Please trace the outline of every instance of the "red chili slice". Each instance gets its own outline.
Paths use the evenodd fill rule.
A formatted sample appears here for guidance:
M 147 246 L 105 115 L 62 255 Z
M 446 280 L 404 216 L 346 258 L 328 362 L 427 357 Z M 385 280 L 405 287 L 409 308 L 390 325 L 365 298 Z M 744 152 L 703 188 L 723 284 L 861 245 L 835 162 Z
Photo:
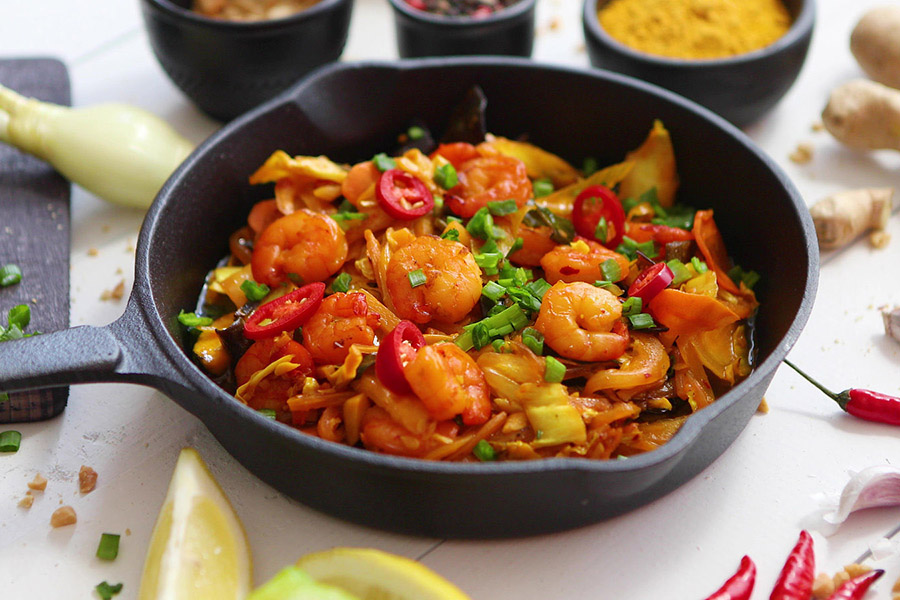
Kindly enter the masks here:
M 322 301 L 326 285 L 321 282 L 315 282 L 304 286 L 283 296 L 259 306 L 249 317 L 244 326 L 244 335 L 249 339 L 258 340 L 272 337 L 284 331 L 290 331 L 302 325 L 315 313 Z
M 640 297 L 645 305 L 670 284 L 674 280 L 674 275 L 671 269 L 663 262 L 658 262 L 640 273 L 628 290 L 628 296 L 633 297 Z
M 620 200 L 613 191 L 604 186 L 594 185 L 586 188 L 576 197 L 573 207 L 572 219 L 576 232 L 583 237 L 596 240 L 609 249 L 615 249 L 622 241 L 625 230 L 625 213 Z M 601 219 L 606 219 L 607 231 L 606 239 L 597 239 L 597 227 Z
M 434 206 L 434 199 L 431 193 L 422 181 L 410 174 L 399 169 L 391 169 L 386 171 L 380 176 L 376 189 L 376 197 L 382 209 L 395 219 L 410 220 L 423 216 L 432 210 Z
M 412 391 L 406 378 L 404 367 L 413 360 L 418 350 L 425 345 L 425 338 L 416 325 L 411 321 L 403 320 L 380 343 L 375 362 L 376 375 L 381 383 L 392 392 L 399 394 L 408 394 Z

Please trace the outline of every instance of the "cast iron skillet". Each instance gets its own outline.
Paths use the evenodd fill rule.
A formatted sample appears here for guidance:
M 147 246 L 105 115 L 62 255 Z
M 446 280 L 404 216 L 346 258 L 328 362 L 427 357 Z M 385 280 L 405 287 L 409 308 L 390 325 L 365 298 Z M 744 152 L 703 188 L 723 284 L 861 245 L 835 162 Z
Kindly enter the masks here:
M 528 535 L 574 528 L 633 509 L 666 494 L 699 473 L 734 441 L 756 409 L 777 368 L 807 321 L 816 288 L 818 252 L 809 215 L 789 179 L 738 130 L 699 106 L 647 84 L 610 73 L 541 66 L 515 58 L 472 58 L 333 65 L 316 72 L 276 99 L 229 124 L 198 148 L 166 183 L 146 217 L 138 244 L 134 288 L 123 317 L 106 327 L 80 327 L 0 345 L 0 389 L 11 390 L 86 382 L 129 382 L 155 387 L 201 419 L 227 450 L 260 479 L 309 506 L 353 522 L 418 535 L 483 538 Z M 227 251 L 227 236 L 243 223 L 251 203 L 263 196 L 247 184 L 247 177 L 277 148 L 293 154 L 324 154 L 343 162 L 363 159 L 394 146 L 395 136 L 418 116 L 439 132 L 456 102 L 477 82 L 488 97 L 487 125 L 491 132 L 512 137 L 527 134 L 531 141 L 574 161 L 594 155 L 601 165 L 621 161 L 626 151 L 638 146 L 658 117 L 672 133 L 679 163 L 682 202 L 712 208 L 736 261 L 763 274 L 757 290 L 762 306 L 756 325 L 758 365 L 750 377 L 689 420 L 672 441 L 659 450 L 625 460 L 604 462 L 569 459 L 483 464 L 446 464 L 385 456 L 320 440 L 256 414 L 219 389 L 192 362 L 183 349 L 179 309 L 193 310 L 205 274 Z

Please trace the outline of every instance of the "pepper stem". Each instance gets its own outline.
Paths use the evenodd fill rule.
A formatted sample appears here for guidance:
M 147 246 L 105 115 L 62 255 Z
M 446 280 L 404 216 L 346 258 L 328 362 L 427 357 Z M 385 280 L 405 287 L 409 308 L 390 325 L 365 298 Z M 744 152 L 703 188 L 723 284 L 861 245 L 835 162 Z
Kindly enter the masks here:
M 810 383 L 816 387 L 832 399 L 840 403 L 840 399 L 838 395 L 826 388 L 817 381 L 808 375 L 788 360 L 784 358 L 783 362 L 790 367 Z

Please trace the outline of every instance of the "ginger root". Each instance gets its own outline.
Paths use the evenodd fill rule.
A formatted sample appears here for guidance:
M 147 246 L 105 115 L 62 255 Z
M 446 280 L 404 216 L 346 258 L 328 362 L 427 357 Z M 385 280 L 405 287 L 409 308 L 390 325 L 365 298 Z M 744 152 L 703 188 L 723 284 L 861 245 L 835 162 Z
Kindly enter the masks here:
M 873 80 L 893 88 L 900 88 L 900 5 L 873 8 L 863 15 L 851 33 L 850 42 L 850 49 L 863 71 Z
M 822 114 L 823 123 L 825 127 L 836 139 L 849 147 L 860 150 L 892 149 L 900 151 L 900 91 L 872 81 L 860 79 L 848 82 L 834 89 Z
M 832 249 L 841 247 L 849 243 L 868 230 L 873 229 L 878 232 L 885 228 L 891 213 L 893 188 L 868 188 L 838 192 L 816 203 L 810 210 L 820 247 L 824 249 Z

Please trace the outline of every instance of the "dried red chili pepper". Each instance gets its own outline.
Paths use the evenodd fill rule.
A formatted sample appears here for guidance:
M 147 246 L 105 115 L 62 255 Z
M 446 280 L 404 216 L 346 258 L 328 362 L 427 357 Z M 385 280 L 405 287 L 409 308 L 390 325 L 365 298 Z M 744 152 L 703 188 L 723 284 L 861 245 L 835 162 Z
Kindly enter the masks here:
M 858 600 L 862 598 L 872 584 L 884 574 L 884 570 L 873 570 L 846 581 L 837 588 L 833 594 L 827 600 Z
M 745 555 L 742 559 L 738 571 L 724 583 L 722 587 L 707 598 L 705 600 L 749 600 L 754 586 L 756 575 L 756 566 L 749 556 Z
M 799 538 L 783 567 L 770 596 L 770 600 L 810 600 L 815 574 L 815 562 L 812 537 L 805 530 L 800 533 Z
M 813 385 L 838 403 L 843 410 L 856 417 L 866 420 L 894 425 L 900 425 L 900 398 L 869 390 L 855 388 L 846 390 L 837 395 L 800 370 L 797 366 L 785 359 L 785 363 Z

